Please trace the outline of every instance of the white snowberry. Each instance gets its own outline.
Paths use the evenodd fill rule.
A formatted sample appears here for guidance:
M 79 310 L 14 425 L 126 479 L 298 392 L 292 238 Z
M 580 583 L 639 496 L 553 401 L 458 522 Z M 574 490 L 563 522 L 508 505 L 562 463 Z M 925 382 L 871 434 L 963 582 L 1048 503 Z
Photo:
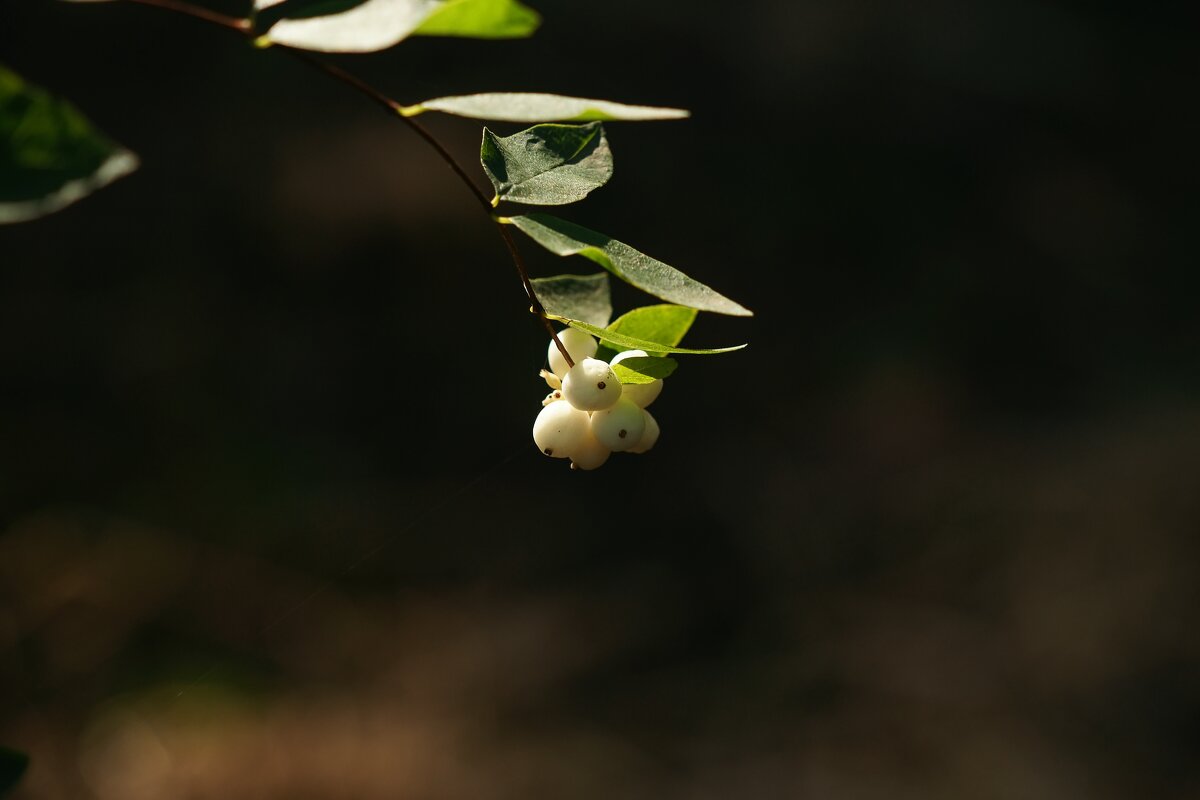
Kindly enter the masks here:
M 660 431 L 659 425 L 651 414 L 643 408 L 642 412 L 644 416 L 644 431 L 639 441 L 636 446 L 629 449 L 628 452 L 635 453 L 644 453 L 654 447 L 659 437 Z
M 585 435 L 569 454 L 573 469 L 591 470 L 602 466 L 608 459 L 612 451 L 597 439 L 589 429 Z M 568 405 L 566 404 L 554 404 L 558 405 Z
M 583 331 L 568 327 L 558 332 L 559 339 L 570 355 L 572 360 L 576 363 L 591 357 L 596 353 L 598 345 L 595 339 Z M 560 378 L 564 378 L 570 368 L 553 340 L 551 340 L 548 347 L 547 356 L 551 371 Z
M 590 431 L 590 422 L 588 414 L 575 408 L 568 403 L 560 402 L 549 402 L 538 415 L 533 426 L 533 437 L 536 445 L 545 455 L 557 458 L 568 458 L 587 439 L 594 439 Z
M 644 384 L 623 384 L 623 396 L 627 397 L 641 408 L 646 408 L 657 399 L 663 388 L 663 379 L 657 379 L 650 383 Z M 626 358 L 639 357 L 649 357 L 645 350 L 628 350 L 617 354 L 612 359 L 610 364 L 615 365 Z
M 612 407 L 621 397 L 622 387 L 616 375 L 608 364 L 603 361 L 592 358 L 584 358 L 568 371 L 563 379 L 563 396 L 573 407 L 586 411 L 597 411 Z
M 631 449 L 639 444 L 645 430 L 645 412 L 631 400 L 623 396 L 609 409 L 594 412 L 591 417 L 591 431 L 600 442 L 611 450 L 617 452 Z

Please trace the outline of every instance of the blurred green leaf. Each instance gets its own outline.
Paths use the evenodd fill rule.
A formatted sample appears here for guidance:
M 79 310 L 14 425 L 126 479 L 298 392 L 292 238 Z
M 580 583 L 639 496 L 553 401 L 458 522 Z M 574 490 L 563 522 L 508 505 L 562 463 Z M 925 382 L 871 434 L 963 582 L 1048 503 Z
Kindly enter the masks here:
M 629 357 L 612 366 L 622 384 L 647 384 L 669 376 L 676 370 L 678 363 L 673 359 L 665 357 Z
M 603 341 L 616 345 L 621 349 L 639 349 L 651 352 L 673 353 L 702 355 L 707 354 L 717 354 L 735 351 L 745 348 L 745 344 L 729 347 L 705 349 L 693 349 L 667 345 L 662 342 L 657 342 L 630 336 L 593 325 L 580 320 L 568 318 L 548 313 L 548 317 L 586 332 Z
M 559 205 L 578 201 L 608 181 L 613 171 L 612 155 L 601 123 L 593 122 L 583 125 L 544 124 L 532 127 L 508 137 L 500 137 L 485 127 L 481 149 L 481 162 L 496 191 L 497 199 L 536 205 Z
M 29 758 L 25 754 L 0 746 L 0 798 L 8 795 L 19 782 L 28 768 Z
M 737 316 L 753 316 L 752 312 L 678 270 L 610 237 L 548 214 L 534 213 L 499 220 L 514 225 L 544 248 L 560 256 L 581 255 L 599 264 L 617 277 L 650 294 L 673 303 L 705 311 Z
M 610 101 L 537 93 L 500 92 L 441 97 L 428 100 L 405 109 L 405 113 L 410 116 L 427 111 L 435 111 L 476 119 L 518 122 L 613 120 L 636 121 L 661 120 L 687 118 L 691 113 L 683 109 L 622 104 Z
M 535 294 L 547 312 L 584 321 L 599 326 L 607 325 L 612 316 L 611 294 L 608 273 L 601 272 L 590 275 L 565 275 L 531 279 Z
M 443 5 L 439 0 L 368 0 L 354 5 L 354 0 L 283 0 L 257 0 L 256 9 L 260 11 L 271 8 L 285 17 L 274 22 L 260 41 L 322 52 L 371 52 L 389 48 L 411 35 L 429 16 Z
M 57 211 L 134 170 L 138 163 L 136 157 L 104 136 L 71 104 L 25 82 L 20 76 L 0 65 L 0 223 L 11 223 L 29 220 Z
M 537 12 L 515 0 L 450 0 L 432 13 L 415 31 L 413 35 L 430 36 L 447 36 L 489 39 L 520 38 L 530 36 L 539 27 L 541 20 Z

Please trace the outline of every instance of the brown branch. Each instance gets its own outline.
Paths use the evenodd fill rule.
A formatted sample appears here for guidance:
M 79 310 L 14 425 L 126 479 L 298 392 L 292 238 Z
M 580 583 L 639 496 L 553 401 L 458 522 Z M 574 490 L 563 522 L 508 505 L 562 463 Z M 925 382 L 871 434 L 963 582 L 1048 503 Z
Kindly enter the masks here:
M 357 77 L 338 66 L 319 59 L 305 51 L 282 45 L 273 45 L 271 49 L 279 49 L 300 61 L 359 92 L 403 122 L 431 147 L 469 190 L 495 225 L 514 263 L 530 303 L 530 310 L 539 317 L 550 336 L 569 366 L 574 366 L 574 361 L 561 341 L 534 290 L 527 270 L 516 244 L 506 226 L 492 215 L 493 207 L 489 199 L 444 145 L 426 128 L 414 119 L 400 113 L 402 105 Z M 126 0 L 131 2 L 173 12 L 231 30 L 252 39 L 255 37 L 251 20 L 226 16 L 180 0 Z
M 157 8 L 173 12 L 225 28 L 246 35 L 250 34 L 252 26 L 249 20 L 225 15 L 179 0 L 126 0 L 129 2 Z

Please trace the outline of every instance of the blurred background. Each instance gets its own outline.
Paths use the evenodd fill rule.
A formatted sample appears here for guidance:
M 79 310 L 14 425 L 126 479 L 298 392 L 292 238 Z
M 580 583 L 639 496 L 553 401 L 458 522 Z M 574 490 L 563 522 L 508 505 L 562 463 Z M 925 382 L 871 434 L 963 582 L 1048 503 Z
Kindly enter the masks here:
M 227 34 L 150 8 L 25 0 L 0 10 L 0 62 L 72 101 L 143 160 L 140 171 L 59 214 L 0 233 L 0 743 L 30 752 L 33 765 L 16 798 L 854 798 L 1200 798 L 1199 374 L 1195 19 L 1187 5 L 969 0 L 748 1 L 719 9 L 681 3 L 535 1 L 546 22 L 531 41 L 411 40 L 384 54 L 336 59 L 403 102 L 472 91 L 537 90 L 692 108 L 689 122 L 608 125 L 617 167 L 613 182 L 562 215 L 636 245 L 756 310 L 752 321 L 704 316 L 688 338 L 695 347 L 751 342 L 737 355 L 685 359 L 653 409 L 664 431 L 655 451 L 582 474 L 537 454 L 530 439 L 546 345 L 499 240 L 454 176 L 407 129 L 329 79 Z M 476 165 L 480 123 L 430 115 L 427 123 L 467 165 Z M 536 275 L 594 270 L 521 243 Z M 619 286 L 618 313 L 646 300 Z

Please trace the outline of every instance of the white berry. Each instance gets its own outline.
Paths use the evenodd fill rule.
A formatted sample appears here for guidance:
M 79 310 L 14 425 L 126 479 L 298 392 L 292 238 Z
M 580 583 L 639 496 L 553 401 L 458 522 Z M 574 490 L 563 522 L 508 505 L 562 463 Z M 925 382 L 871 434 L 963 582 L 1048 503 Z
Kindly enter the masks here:
M 568 403 L 558 402 L 549 402 L 538 415 L 533 426 L 533 436 L 536 446 L 546 455 L 557 458 L 566 458 L 587 439 L 593 439 L 590 429 L 590 422 L 588 414 L 575 408 Z
M 621 397 L 622 387 L 616 375 L 608 364 L 603 361 L 592 358 L 584 358 L 576 363 L 564 376 L 562 389 L 564 397 L 575 408 L 585 411 L 597 411 L 612 407 Z
M 643 408 L 642 413 L 644 416 L 644 431 L 639 441 L 636 446 L 629 449 L 628 452 L 635 453 L 644 453 L 654 447 L 659 437 L 660 431 L 659 425 L 651 414 Z
M 591 429 L 593 434 L 603 445 L 616 452 L 628 450 L 638 445 L 645 431 L 645 412 L 631 400 L 623 396 L 609 409 L 594 412 L 591 417 Z
M 573 469 L 592 470 L 604 464 L 608 459 L 612 451 L 602 443 L 588 430 L 585 435 L 570 453 Z M 583 413 L 586 417 L 586 412 L 578 412 Z
M 623 396 L 627 397 L 640 407 L 645 408 L 655 401 L 662 391 L 663 385 L 663 379 L 656 379 L 652 382 L 645 384 L 623 384 Z M 627 358 L 638 357 L 649 357 L 645 350 L 628 350 L 617 354 L 611 361 L 612 366 Z
M 570 327 L 558 332 L 558 338 L 571 356 L 572 361 L 576 363 L 591 357 L 596 353 L 598 345 L 595 339 L 582 331 Z M 547 356 L 551 371 L 560 378 L 564 378 L 570 368 L 553 340 L 551 340 L 548 347 Z

